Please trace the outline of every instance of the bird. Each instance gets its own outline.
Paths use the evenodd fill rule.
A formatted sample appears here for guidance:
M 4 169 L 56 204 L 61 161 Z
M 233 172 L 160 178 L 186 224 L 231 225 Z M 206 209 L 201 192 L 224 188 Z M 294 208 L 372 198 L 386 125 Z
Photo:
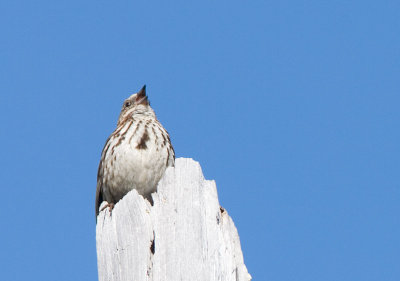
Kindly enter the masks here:
M 159 181 L 168 167 L 174 166 L 175 162 L 175 152 L 171 142 L 169 134 L 158 120 L 154 111 L 151 107 L 146 91 L 146 84 L 137 93 L 133 94 L 123 102 L 116 128 L 107 139 L 102 151 L 100 162 L 98 167 L 95 206 L 96 222 L 99 212 L 99 208 L 103 201 L 107 202 L 103 209 L 109 207 L 110 213 L 117 202 L 121 199 L 130 191 L 134 189 L 141 195 L 152 203 L 151 193 L 155 192 Z

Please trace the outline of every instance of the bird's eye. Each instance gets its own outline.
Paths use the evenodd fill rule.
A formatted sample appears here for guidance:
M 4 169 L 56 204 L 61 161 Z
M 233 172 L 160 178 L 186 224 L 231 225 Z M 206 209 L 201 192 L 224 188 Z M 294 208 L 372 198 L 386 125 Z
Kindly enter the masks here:
M 132 104 L 128 101 L 127 102 L 126 101 L 124 105 L 126 109 L 128 107 Z

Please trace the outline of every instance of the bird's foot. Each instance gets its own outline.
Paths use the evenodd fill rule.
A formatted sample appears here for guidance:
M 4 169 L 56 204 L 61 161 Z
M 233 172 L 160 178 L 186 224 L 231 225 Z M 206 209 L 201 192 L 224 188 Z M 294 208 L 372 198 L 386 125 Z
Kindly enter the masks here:
M 103 207 L 101 208 L 100 212 L 107 208 L 107 207 L 109 208 L 110 216 L 115 205 L 114 203 L 110 203 L 106 202 L 108 203 Z

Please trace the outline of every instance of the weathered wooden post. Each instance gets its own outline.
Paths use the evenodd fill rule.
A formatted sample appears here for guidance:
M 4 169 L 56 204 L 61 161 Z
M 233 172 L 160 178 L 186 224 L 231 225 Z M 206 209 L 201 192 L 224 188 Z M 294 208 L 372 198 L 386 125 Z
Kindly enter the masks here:
M 233 222 L 226 211 L 219 206 L 215 182 L 204 179 L 199 163 L 190 159 L 178 158 L 175 163 L 175 168 L 169 167 L 159 184 L 157 193 L 153 194 L 153 206 L 134 190 L 129 193 L 116 205 L 110 217 L 108 209 L 100 213 L 97 220 L 96 233 L 98 268 L 99 281 L 132 281 L 148 280 L 153 281 L 201 281 L 226 280 L 245 281 L 252 280 L 244 263 L 238 234 Z

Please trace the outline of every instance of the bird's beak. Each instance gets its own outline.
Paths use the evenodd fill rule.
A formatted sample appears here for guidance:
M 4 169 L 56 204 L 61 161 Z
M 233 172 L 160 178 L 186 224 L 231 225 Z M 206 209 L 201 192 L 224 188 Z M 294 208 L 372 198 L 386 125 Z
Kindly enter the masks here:
M 148 96 L 147 98 L 146 91 L 146 85 L 144 85 L 141 90 L 137 93 L 136 100 L 136 104 L 138 104 L 149 105 Z
M 146 85 L 144 85 L 141 89 L 137 94 L 137 95 L 142 97 L 146 96 Z

